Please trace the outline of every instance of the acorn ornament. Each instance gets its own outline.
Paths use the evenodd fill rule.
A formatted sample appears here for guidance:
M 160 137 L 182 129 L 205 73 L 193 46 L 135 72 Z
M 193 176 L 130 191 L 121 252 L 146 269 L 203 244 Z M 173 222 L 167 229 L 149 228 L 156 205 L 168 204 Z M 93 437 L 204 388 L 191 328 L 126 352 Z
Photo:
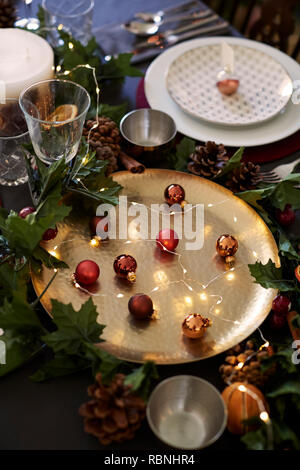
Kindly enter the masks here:
M 184 320 L 182 324 L 182 331 L 183 335 L 191 339 L 198 339 L 202 337 L 205 333 L 208 327 L 212 326 L 212 322 L 210 319 L 202 317 L 200 314 L 194 313 L 193 314 L 189 314 Z
M 131 282 L 135 282 L 136 278 L 136 274 L 137 264 L 135 258 L 130 255 L 125 254 L 121 254 L 115 259 L 113 264 L 114 270 L 117 276 L 121 278 L 126 279 Z
M 131 297 L 128 303 L 128 307 L 129 311 L 134 318 L 138 320 L 150 319 L 154 312 L 152 299 L 147 295 L 142 293 L 137 293 Z
M 234 236 L 227 234 L 222 234 L 218 239 L 216 243 L 216 250 L 219 255 L 225 259 L 226 264 L 230 266 L 230 267 L 234 265 L 235 260 L 234 256 L 238 249 L 238 242 Z
M 165 189 L 164 194 L 164 196 L 166 203 L 170 206 L 174 204 L 178 204 L 183 208 L 187 203 L 185 200 L 185 191 L 183 187 L 178 184 L 171 184 Z

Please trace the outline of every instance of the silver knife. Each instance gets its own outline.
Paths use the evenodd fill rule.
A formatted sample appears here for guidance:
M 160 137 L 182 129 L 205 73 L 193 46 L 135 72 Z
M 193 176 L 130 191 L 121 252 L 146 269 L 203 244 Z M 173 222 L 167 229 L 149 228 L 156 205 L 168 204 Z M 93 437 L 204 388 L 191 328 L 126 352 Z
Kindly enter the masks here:
M 154 47 L 138 52 L 133 51 L 134 54 L 131 59 L 131 64 L 135 64 L 152 58 L 156 56 L 169 46 L 170 46 L 187 39 L 190 39 L 196 36 L 209 35 L 217 33 L 220 34 L 228 32 L 230 26 L 227 21 L 221 21 L 217 24 L 208 26 L 204 28 L 203 27 L 192 30 L 182 34 L 171 35 L 166 38 L 163 43 L 158 46 Z
M 168 41 L 168 38 L 181 33 L 192 30 L 200 26 L 208 24 L 215 21 L 219 20 L 220 17 L 215 14 L 205 18 L 201 19 L 197 21 L 192 22 L 187 25 L 182 26 L 177 28 L 173 30 L 168 30 L 162 33 L 159 33 L 151 37 L 147 40 L 137 44 L 133 53 L 136 53 L 145 49 L 159 46 L 163 44 Z

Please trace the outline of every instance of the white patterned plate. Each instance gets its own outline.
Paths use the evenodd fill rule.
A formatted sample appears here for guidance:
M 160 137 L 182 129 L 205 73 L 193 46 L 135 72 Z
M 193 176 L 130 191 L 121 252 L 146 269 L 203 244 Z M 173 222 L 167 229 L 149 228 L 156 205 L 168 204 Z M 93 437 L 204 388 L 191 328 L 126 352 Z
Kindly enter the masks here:
M 220 93 L 216 85 L 217 77 L 221 65 L 221 43 L 194 48 L 183 53 L 170 66 L 167 78 L 167 88 L 174 101 L 186 112 L 198 118 L 217 124 L 236 126 L 256 124 L 270 119 L 277 115 L 286 105 L 291 96 L 293 88 L 291 79 L 285 69 L 269 55 L 255 48 L 238 45 L 233 45 L 236 74 L 240 81 L 239 91 L 228 97 Z
M 168 49 L 157 57 L 149 66 L 145 76 L 145 93 L 150 107 L 168 113 L 174 120 L 179 132 L 196 140 L 203 141 L 212 140 L 225 145 L 234 147 L 263 145 L 275 142 L 290 136 L 300 129 L 300 104 L 294 104 L 290 99 L 285 109 L 274 118 L 259 124 L 250 126 L 222 126 L 198 119 L 183 111 L 172 99 L 166 88 L 166 79 L 170 66 L 174 60 L 187 51 L 205 45 L 219 44 L 223 40 L 233 46 L 237 45 L 248 46 L 262 51 L 272 57 L 284 67 L 294 82 L 300 79 L 300 65 L 286 54 L 277 49 L 262 43 L 242 38 L 226 37 L 199 38 L 183 42 Z

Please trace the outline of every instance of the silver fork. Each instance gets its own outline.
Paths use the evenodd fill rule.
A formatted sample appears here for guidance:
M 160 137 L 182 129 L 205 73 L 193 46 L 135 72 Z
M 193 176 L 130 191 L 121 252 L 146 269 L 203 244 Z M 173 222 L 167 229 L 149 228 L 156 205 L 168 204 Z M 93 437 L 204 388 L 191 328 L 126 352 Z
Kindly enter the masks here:
M 278 183 L 283 180 L 286 176 L 288 176 L 293 168 L 300 163 L 300 158 L 295 161 L 288 163 L 282 164 L 275 168 L 274 170 L 268 171 L 259 172 L 256 182 L 274 183 Z
M 199 6 L 198 0 L 193 0 L 195 1 L 186 2 L 182 4 L 176 5 L 173 7 L 168 8 L 164 10 L 160 10 L 156 12 L 152 13 L 144 12 L 139 12 L 134 14 L 135 17 L 140 19 L 146 22 L 151 22 L 155 23 L 160 22 L 165 15 L 172 14 L 184 11 L 189 9 L 195 6 Z

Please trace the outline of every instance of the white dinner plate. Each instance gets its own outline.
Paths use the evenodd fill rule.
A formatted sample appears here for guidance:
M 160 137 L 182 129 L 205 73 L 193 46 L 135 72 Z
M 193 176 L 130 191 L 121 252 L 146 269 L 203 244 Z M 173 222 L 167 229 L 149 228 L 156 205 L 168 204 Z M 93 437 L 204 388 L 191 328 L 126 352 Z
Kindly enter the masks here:
M 177 126 L 179 132 L 192 138 L 203 141 L 213 140 L 228 146 L 254 146 L 268 144 L 282 139 L 291 135 L 300 129 L 300 105 L 293 104 L 291 100 L 280 114 L 274 118 L 258 125 L 233 127 L 215 125 L 200 120 L 184 112 L 173 100 L 167 91 L 166 80 L 170 65 L 181 55 L 186 51 L 206 45 L 218 44 L 224 39 L 228 44 L 255 48 L 271 56 L 283 66 L 293 81 L 300 79 L 300 65 L 290 57 L 278 50 L 262 43 L 246 39 L 225 37 L 214 37 L 212 38 L 200 38 L 184 42 L 167 50 L 155 59 L 147 70 L 145 78 L 145 94 L 151 107 L 165 112 L 172 116 Z
M 258 124 L 274 117 L 287 105 L 293 90 L 292 81 L 284 67 L 271 56 L 255 48 L 233 45 L 235 69 L 240 83 L 237 92 L 229 96 L 223 95 L 218 89 L 216 84 L 221 65 L 221 43 L 194 48 L 185 52 L 175 59 L 169 68 L 167 79 L 167 88 L 174 101 L 185 111 L 195 117 L 216 124 L 236 126 Z

